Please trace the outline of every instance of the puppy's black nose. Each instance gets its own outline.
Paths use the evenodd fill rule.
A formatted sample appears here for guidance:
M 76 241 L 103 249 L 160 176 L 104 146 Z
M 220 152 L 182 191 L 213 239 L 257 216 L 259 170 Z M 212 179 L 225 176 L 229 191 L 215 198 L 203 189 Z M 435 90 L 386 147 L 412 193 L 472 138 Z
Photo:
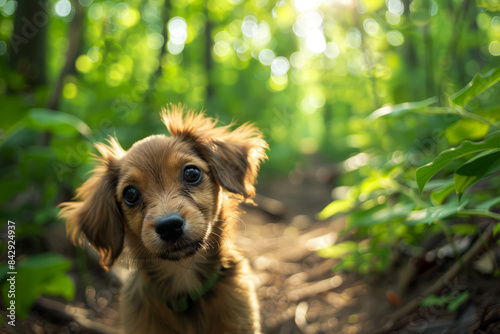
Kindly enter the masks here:
M 170 240 L 175 240 L 183 234 L 184 230 L 185 221 L 179 214 L 175 213 L 158 219 L 155 224 L 155 230 L 158 235 L 165 241 Z

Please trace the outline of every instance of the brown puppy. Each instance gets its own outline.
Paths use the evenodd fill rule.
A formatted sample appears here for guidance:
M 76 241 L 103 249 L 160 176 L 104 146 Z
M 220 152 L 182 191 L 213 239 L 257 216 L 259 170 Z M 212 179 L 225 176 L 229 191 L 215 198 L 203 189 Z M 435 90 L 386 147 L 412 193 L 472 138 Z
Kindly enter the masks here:
M 112 265 L 125 247 L 129 248 L 131 261 L 136 270 L 123 288 L 121 312 L 126 333 L 260 333 L 259 310 L 248 263 L 233 246 L 227 233 L 230 227 L 238 222 L 238 200 L 251 200 L 255 193 L 254 185 L 261 160 L 266 159 L 265 150 L 267 146 L 254 126 L 246 124 L 230 132 L 228 126 L 215 128 L 216 121 L 190 111 L 185 113 L 180 106 L 172 106 L 170 111 L 163 113 L 162 118 L 172 136 L 154 135 L 135 143 L 128 151 L 124 151 L 114 138 L 107 144 L 96 144 L 101 156 L 92 176 L 77 191 L 76 198 L 80 201 L 62 203 L 61 217 L 66 218 L 68 229 L 76 240 L 82 234 L 100 254 L 102 265 L 107 268 Z

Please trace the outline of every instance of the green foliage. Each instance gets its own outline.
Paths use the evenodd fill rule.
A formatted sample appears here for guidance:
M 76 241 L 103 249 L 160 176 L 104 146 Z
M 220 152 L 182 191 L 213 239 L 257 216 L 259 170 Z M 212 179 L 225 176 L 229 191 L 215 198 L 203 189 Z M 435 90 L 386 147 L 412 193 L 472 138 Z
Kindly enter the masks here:
M 269 161 L 262 167 L 261 180 L 286 176 L 299 160 L 314 161 L 319 154 L 330 162 L 342 163 L 344 170 L 337 183 L 351 187 L 344 196 L 322 210 L 320 218 L 349 213 L 348 226 L 359 238 L 370 237 L 366 245 L 347 249 L 338 268 L 365 271 L 386 269 L 391 247 L 401 242 L 417 246 L 420 239 L 438 229 L 435 219 L 446 221 L 452 218 L 479 215 L 496 219 L 494 191 L 500 184 L 496 175 L 498 142 L 494 132 L 500 120 L 500 95 L 498 91 L 500 60 L 498 1 L 333 1 L 191 1 L 151 0 L 35 1 L 0 1 L 0 181 L 1 225 L 8 219 L 15 220 L 18 241 L 36 239 L 18 254 L 44 253 L 43 239 L 47 230 L 58 224 L 56 205 L 70 197 L 92 169 L 91 155 L 96 153 L 93 144 L 114 135 L 125 149 L 148 135 L 166 132 L 157 114 L 168 103 L 181 103 L 219 118 L 224 124 L 255 122 L 270 145 Z M 27 27 L 14 22 L 30 22 L 42 40 L 26 36 Z M 455 233 L 470 233 L 472 229 L 460 228 Z M 453 191 L 464 198 L 460 204 Z M 334 248 L 324 256 L 335 256 Z M 489 176 L 487 186 L 480 181 Z
M 433 295 L 428 296 L 422 300 L 421 305 L 426 308 L 436 307 L 443 308 L 447 305 L 447 310 L 450 312 L 455 312 L 459 306 L 466 302 L 470 295 L 469 291 L 465 291 L 457 295 L 454 293 L 452 294 L 439 296 Z
M 484 141 L 478 142 L 474 142 L 464 141 L 457 147 L 441 152 L 432 162 L 425 166 L 421 167 L 416 170 L 416 180 L 419 187 L 419 191 L 422 193 L 424 187 L 431 178 L 445 166 L 454 160 L 461 158 L 468 155 L 493 149 L 500 149 L 500 132 L 496 132 L 488 136 Z M 460 186 L 456 186 L 457 191 Z M 495 168 L 490 166 L 487 168 Z
M 74 299 L 75 289 L 73 281 L 65 273 L 71 266 L 71 262 L 57 254 L 51 253 L 44 253 L 32 256 L 24 260 L 18 262 L 16 268 L 17 274 L 13 276 L 15 296 L 9 296 L 10 292 L 10 284 L 7 264 L 0 269 L 0 275 L 2 283 L 1 288 L 5 305 L 10 305 L 10 299 L 15 300 L 16 310 L 16 315 L 20 320 L 25 319 L 33 305 L 39 296 L 43 294 L 53 296 L 62 296 L 68 300 Z
M 489 130 L 481 140 L 473 142 L 464 140 L 455 147 L 444 149 L 427 165 L 419 167 L 405 163 L 405 159 L 394 159 L 390 162 L 375 166 L 364 166 L 372 177 L 366 177 L 359 183 L 351 187 L 346 198 L 332 202 L 318 216 L 322 219 L 336 214 L 347 213 L 347 229 L 356 231 L 358 236 L 369 238 L 371 247 L 362 249 L 355 247 L 356 243 L 351 241 L 328 247 L 319 252 L 320 256 L 339 258 L 340 262 L 334 269 L 355 270 L 364 272 L 370 263 L 375 263 L 371 257 L 378 250 L 384 248 L 389 249 L 400 242 L 418 245 L 418 241 L 430 231 L 421 227 L 435 225 L 438 229 L 444 229 L 446 234 L 467 235 L 477 233 L 477 226 L 468 224 L 455 224 L 449 228 L 445 223 L 451 219 L 481 216 L 492 218 L 496 222 L 495 233 L 500 230 L 500 215 L 490 210 L 500 203 L 499 197 L 493 197 L 498 186 L 500 165 L 500 134 L 498 122 L 493 123 L 487 122 Z M 500 79 L 496 69 L 485 75 L 476 75 L 471 82 L 451 98 L 457 106 L 464 107 L 471 100 L 490 89 L 494 89 L 493 84 Z M 391 108 L 386 106 L 386 112 L 376 111 L 369 117 L 369 121 L 388 122 L 390 118 L 381 116 L 401 117 L 408 111 L 419 111 L 428 114 L 425 108 L 436 101 L 430 99 L 419 102 L 401 104 Z M 472 116 L 468 110 L 455 112 L 456 108 L 442 106 L 434 109 L 440 109 L 443 113 L 477 121 L 480 117 Z M 467 200 L 460 202 L 466 191 L 486 178 L 491 178 L 473 191 L 473 196 L 468 196 Z M 469 296 L 462 295 L 456 301 L 450 302 L 449 310 L 454 309 Z M 441 180 L 430 181 L 439 173 Z M 398 224 L 400 233 L 392 230 Z M 410 156 L 404 152 L 399 154 L 403 156 Z M 448 178 L 451 172 L 454 179 Z M 384 271 L 385 265 L 378 268 Z M 390 262 L 381 262 L 388 266 Z M 414 238 L 409 238 L 410 231 Z M 455 190 L 456 196 L 451 196 Z M 429 299 L 430 306 L 433 301 Z

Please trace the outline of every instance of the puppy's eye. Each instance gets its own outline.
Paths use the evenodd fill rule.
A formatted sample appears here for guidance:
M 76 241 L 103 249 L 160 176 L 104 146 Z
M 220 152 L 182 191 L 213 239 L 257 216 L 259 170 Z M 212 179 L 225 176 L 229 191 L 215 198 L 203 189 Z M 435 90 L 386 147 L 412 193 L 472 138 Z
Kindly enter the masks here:
M 124 188 L 123 193 L 123 198 L 125 203 L 130 206 L 135 206 L 139 201 L 141 197 L 141 194 L 139 190 L 135 187 L 131 185 L 129 185 Z
M 184 168 L 183 174 L 183 178 L 186 183 L 193 185 L 199 184 L 200 183 L 202 179 L 202 175 L 203 175 L 200 169 L 196 166 L 192 165 L 189 165 Z

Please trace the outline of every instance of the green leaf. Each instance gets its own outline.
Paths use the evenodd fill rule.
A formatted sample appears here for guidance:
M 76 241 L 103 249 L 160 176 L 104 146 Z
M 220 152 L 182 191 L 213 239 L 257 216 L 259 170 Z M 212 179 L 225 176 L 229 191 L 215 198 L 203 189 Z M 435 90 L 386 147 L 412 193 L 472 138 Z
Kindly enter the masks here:
M 43 253 L 35 255 L 17 263 L 17 274 L 13 277 L 15 278 L 16 292 L 15 298 L 16 306 L 16 314 L 20 319 L 24 319 L 37 299 L 42 294 L 47 294 L 55 296 L 63 296 L 68 299 L 74 298 L 75 289 L 72 280 L 64 273 L 71 268 L 71 262 L 59 255 L 54 253 Z M 9 286 L 9 282 L 7 281 L 1 285 L 3 297 L 5 304 L 10 303 L 8 296 Z M 7 268 L 2 266 L 0 276 L 10 278 L 11 275 L 7 275 Z
M 421 194 L 427 182 L 441 169 L 450 162 L 454 160 L 470 154 L 492 149 L 500 149 L 500 132 L 495 132 L 484 139 L 486 140 L 479 142 L 475 142 L 465 141 L 457 147 L 446 150 L 442 152 L 430 163 L 417 169 L 416 172 L 416 181 L 418 185 L 420 193 Z
M 431 295 L 426 297 L 420 302 L 420 305 L 422 305 L 422 307 L 432 307 L 436 306 L 443 307 L 444 305 L 447 301 L 445 300 L 445 296 L 443 296 L 439 297 L 435 295 Z
M 358 243 L 357 243 L 353 241 L 347 241 L 342 243 L 330 246 L 329 246 L 318 251 L 318 255 L 322 257 L 333 258 L 338 258 L 342 257 L 347 254 L 350 253 L 357 251 L 358 247 Z
M 443 202 L 448 196 L 450 194 L 454 191 L 455 187 L 454 183 L 453 181 L 449 181 L 443 186 L 437 189 L 431 193 L 430 197 L 433 204 L 437 205 L 441 205 Z
M 464 291 L 464 292 L 457 296 L 454 300 L 449 303 L 448 308 L 447 306 L 448 311 L 453 312 L 457 310 L 460 305 L 461 305 L 468 299 L 469 295 L 469 291 Z
M 41 108 L 34 108 L 29 111 L 25 121 L 28 127 L 49 131 L 53 133 L 72 135 L 79 133 L 88 138 L 91 134 L 91 130 L 86 123 L 85 123 L 77 117 L 67 113 Z
M 456 170 L 454 175 L 455 185 L 455 189 L 460 200 L 465 190 L 472 185 L 484 178 L 500 170 L 500 149 L 495 151 L 478 157 L 466 163 Z
M 399 203 L 391 207 L 388 207 L 384 205 L 381 205 L 366 211 L 364 210 L 358 211 L 353 214 L 349 216 L 349 227 L 369 226 L 373 226 L 380 223 L 387 222 L 394 219 L 407 217 L 407 216 L 415 207 L 416 203 Z
M 351 200 L 347 199 L 344 199 L 340 200 L 336 200 L 327 205 L 318 215 L 318 219 L 324 220 L 334 215 L 339 213 L 343 213 L 347 212 L 353 208 L 353 203 Z
M 491 199 L 476 206 L 477 209 L 482 210 L 488 210 L 493 207 L 499 203 L 500 203 L 500 196 Z
M 407 112 L 412 111 L 426 107 L 438 101 L 437 97 L 432 97 L 425 100 L 420 101 L 416 102 L 407 102 L 390 106 L 385 106 L 374 111 L 367 117 L 367 121 L 371 122 L 376 119 L 383 116 L 398 116 Z
M 475 141 L 483 139 L 487 134 L 492 124 L 500 120 L 500 108 L 489 109 L 479 110 L 473 113 L 457 110 L 457 115 L 464 118 L 453 123 L 445 130 L 445 135 L 451 145 L 457 145 L 464 140 L 468 140 Z
M 450 96 L 450 102 L 455 105 L 464 108 L 471 99 L 477 96 L 492 86 L 500 80 L 500 68 L 496 68 L 484 74 L 477 73 L 471 81 L 466 86 L 456 93 Z
M 445 131 L 445 135 L 448 141 L 452 145 L 459 145 L 462 141 L 467 140 L 475 141 L 483 139 L 487 134 L 491 126 L 478 121 L 473 119 L 462 119 L 450 125 Z
M 408 225 L 416 225 L 425 223 L 430 224 L 437 220 L 441 220 L 448 217 L 452 216 L 458 213 L 467 203 L 466 201 L 461 205 L 457 205 L 451 201 L 445 205 L 434 207 L 429 208 L 417 211 L 410 212 L 406 221 Z

